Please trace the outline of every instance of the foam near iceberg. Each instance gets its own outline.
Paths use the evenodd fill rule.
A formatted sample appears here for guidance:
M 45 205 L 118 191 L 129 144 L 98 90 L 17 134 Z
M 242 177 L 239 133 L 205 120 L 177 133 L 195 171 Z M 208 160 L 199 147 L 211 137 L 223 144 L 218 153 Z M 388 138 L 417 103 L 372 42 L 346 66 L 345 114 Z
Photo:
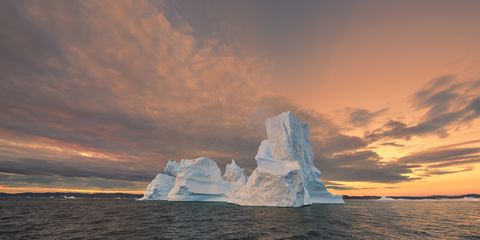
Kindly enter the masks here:
M 233 159 L 226 167 L 223 177 L 217 165 L 212 159 L 205 157 L 189 160 L 182 160 L 178 163 L 170 160 L 163 171 L 148 185 L 144 195 L 141 200 L 197 201 L 224 201 L 240 205 L 261 206 L 299 207 L 313 203 L 343 203 L 343 197 L 330 194 L 320 178 L 321 173 L 314 165 L 313 157 L 308 126 L 297 119 L 289 112 L 284 112 L 265 121 L 267 135 L 267 139 L 262 141 L 255 157 L 257 167 L 249 177 L 245 174 L 245 170 L 239 167 Z

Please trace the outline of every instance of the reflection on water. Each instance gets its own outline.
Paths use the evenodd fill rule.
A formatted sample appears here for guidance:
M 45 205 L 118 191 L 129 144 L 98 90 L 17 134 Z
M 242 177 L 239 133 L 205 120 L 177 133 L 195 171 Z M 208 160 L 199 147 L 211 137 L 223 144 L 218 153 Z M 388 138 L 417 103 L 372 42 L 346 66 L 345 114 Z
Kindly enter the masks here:
M 42 199 L 0 199 L 0 239 L 187 239 L 317 239 L 321 238 L 338 239 L 400 239 L 423 238 L 440 239 L 453 238 L 480 239 L 480 202 L 449 202 L 445 201 L 417 202 L 392 202 L 352 201 L 345 204 L 320 204 L 296 209 L 290 208 L 244 207 L 222 203 L 206 203 L 150 201 L 82 199 L 70 200 Z

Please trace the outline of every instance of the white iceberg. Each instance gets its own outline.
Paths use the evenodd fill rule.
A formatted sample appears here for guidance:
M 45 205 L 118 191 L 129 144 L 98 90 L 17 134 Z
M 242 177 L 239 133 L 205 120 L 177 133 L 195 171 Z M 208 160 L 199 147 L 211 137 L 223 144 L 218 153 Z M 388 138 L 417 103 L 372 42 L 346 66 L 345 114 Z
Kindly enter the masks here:
M 229 202 L 241 205 L 251 205 L 274 206 L 297 207 L 314 203 L 343 203 L 343 198 L 340 196 L 334 196 L 330 194 L 319 177 L 321 173 L 313 164 L 313 155 L 311 146 L 308 126 L 297 119 L 289 112 L 285 112 L 265 121 L 268 140 L 263 140 L 259 147 L 255 158 L 257 163 L 257 168 L 249 179 L 247 184 L 230 193 L 228 197 Z
M 308 126 L 297 119 L 289 112 L 285 112 L 266 120 L 267 140 L 263 140 L 255 157 L 257 167 L 250 177 L 245 174 L 245 170 L 239 167 L 234 160 L 227 165 L 223 178 L 216 163 L 211 158 L 203 157 L 191 160 L 181 160 L 179 164 L 174 161 L 169 161 L 164 170 L 148 185 L 142 200 L 196 201 L 224 201 L 240 205 L 257 206 L 268 206 L 299 207 L 313 203 L 344 203 L 342 196 L 335 196 L 329 193 L 320 178 L 321 173 L 314 165 L 313 157 Z
M 201 157 L 193 160 L 181 160 L 173 188 L 172 188 L 168 194 L 168 201 L 225 201 L 224 195 L 233 189 L 232 185 L 225 181 L 221 176 L 221 172 L 217 165 L 212 159 L 205 157 Z
M 377 199 L 377 201 L 396 201 L 397 199 L 392 198 L 384 196 L 380 197 L 382 198 Z

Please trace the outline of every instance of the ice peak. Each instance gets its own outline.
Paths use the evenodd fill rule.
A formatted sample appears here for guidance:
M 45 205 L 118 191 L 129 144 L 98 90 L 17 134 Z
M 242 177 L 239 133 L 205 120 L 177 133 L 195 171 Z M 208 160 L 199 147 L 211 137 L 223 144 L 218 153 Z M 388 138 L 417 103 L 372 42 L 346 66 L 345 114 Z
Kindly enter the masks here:
M 235 162 L 233 158 L 231 163 L 226 165 L 225 173 L 224 174 L 223 179 L 228 182 L 235 185 L 242 185 L 246 183 L 247 179 L 247 177 L 244 169 L 239 167 Z
M 164 174 L 171 176 L 176 176 L 179 168 L 179 164 L 173 160 L 168 160 L 168 161 L 163 171 Z

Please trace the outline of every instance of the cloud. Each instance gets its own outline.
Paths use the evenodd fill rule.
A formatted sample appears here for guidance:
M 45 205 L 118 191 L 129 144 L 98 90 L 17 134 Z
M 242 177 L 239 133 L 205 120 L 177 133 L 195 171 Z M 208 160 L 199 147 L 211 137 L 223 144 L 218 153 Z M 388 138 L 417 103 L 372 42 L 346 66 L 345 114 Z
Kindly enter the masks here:
M 72 162 L 36 159 L 15 159 L 15 161 L 4 160 L 0 160 L 0 172 L 7 173 L 29 175 L 35 175 L 48 176 L 55 175 L 63 177 L 95 177 L 114 180 L 137 181 L 146 181 L 151 180 L 149 176 L 153 170 L 148 171 L 144 169 L 132 169 L 133 164 L 129 163 L 116 164 L 111 162 L 99 161 L 95 161 L 88 159 L 83 159 L 79 161 Z
M 476 81 L 455 81 L 454 76 L 445 76 L 433 80 L 422 89 L 414 94 L 412 102 L 414 108 L 418 110 L 425 110 L 426 112 L 421 120 L 417 123 L 409 124 L 396 120 L 390 120 L 381 127 L 365 133 L 365 138 L 370 142 L 389 139 L 409 139 L 414 136 L 421 136 L 434 134 L 443 137 L 448 136 L 450 129 L 463 126 L 476 119 L 480 116 L 479 106 L 480 102 L 478 95 L 480 94 L 480 84 Z
M 18 145 L 6 144 L 10 154 L 2 153 L 2 171 L 10 173 L 22 173 L 40 176 L 53 175 L 66 178 L 79 177 L 93 177 L 115 180 L 145 181 L 153 176 L 168 159 L 190 158 L 207 155 L 225 162 L 233 158 L 245 161 L 253 158 L 254 152 L 261 137 L 257 132 L 247 131 L 250 121 L 249 117 L 255 105 L 262 80 L 267 77 L 254 57 L 245 55 L 219 42 L 215 38 L 197 39 L 193 37 L 192 30 L 185 22 L 177 19 L 174 24 L 165 14 L 161 4 L 152 5 L 148 2 L 127 1 L 109 2 L 85 1 L 72 3 L 60 2 L 37 3 L 31 2 L 2 2 L 1 16 L 3 24 L 0 43 L 1 88 L 0 103 L 0 138 L 12 140 Z M 89 159 L 67 155 L 63 152 L 79 149 L 102 154 L 106 156 L 121 156 L 121 160 L 112 164 L 111 159 Z M 62 156 L 53 156 L 56 149 L 35 156 L 37 145 L 56 144 Z M 109 169 L 118 175 L 104 173 L 102 168 Z M 138 167 L 132 171 L 131 165 Z
M 107 189 L 137 190 L 145 185 L 143 182 L 127 181 L 118 181 L 101 178 L 90 177 L 86 178 L 78 177 L 72 177 L 66 178 L 54 175 L 50 176 L 26 175 L 18 174 L 0 173 L 0 181 L 3 185 L 7 185 L 11 187 L 50 187 L 72 189 L 70 188 L 79 189 L 96 189 L 100 190 Z
M 412 173 L 412 169 L 420 166 L 416 164 L 407 164 L 394 162 L 388 163 L 382 163 L 381 158 L 376 152 L 369 150 L 362 150 L 360 151 L 346 152 L 327 157 L 318 152 L 316 153 L 317 165 L 323 172 L 322 176 L 327 179 L 333 181 L 357 181 L 372 182 L 391 183 L 415 180 L 418 179 L 407 175 Z
M 385 143 L 381 143 L 381 145 L 386 146 L 400 147 L 404 147 L 405 146 L 404 144 L 400 144 L 395 142 L 383 142 Z
M 377 117 L 385 113 L 385 112 L 389 109 L 385 108 L 372 112 L 366 109 L 360 109 L 356 108 L 358 109 L 348 109 L 349 115 L 349 121 L 353 126 L 357 126 L 357 127 L 361 126 L 365 126 L 371 123 L 372 120 Z
M 423 175 L 426 176 L 446 174 L 460 172 L 470 171 L 474 169 L 470 164 L 480 163 L 480 148 L 476 147 L 470 147 L 464 146 L 477 143 L 478 141 L 471 141 L 437 147 L 413 153 L 409 155 L 399 158 L 398 162 L 406 164 L 421 164 L 425 167 Z
M 444 149 L 440 149 L 434 148 L 436 149 L 427 150 L 419 152 L 403 157 L 399 159 L 400 162 L 411 163 L 434 163 L 448 161 L 453 162 L 457 160 L 462 160 L 476 158 L 480 161 L 480 148 L 476 147 L 471 147 L 469 148 L 458 148 Z
M 420 169 L 422 177 L 437 175 L 441 175 L 460 172 L 470 171 L 475 168 L 471 165 L 480 162 L 480 148 L 476 147 L 466 147 L 466 145 L 477 143 L 479 141 L 470 141 L 461 143 L 460 143 L 437 147 L 413 153 L 398 159 L 397 162 L 403 164 L 419 164 L 423 166 L 423 169 Z
M 454 170 L 438 169 L 426 169 L 422 174 L 423 177 L 428 177 L 437 175 L 441 175 L 458 173 L 462 172 L 471 171 L 475 168 L 471 166 L 463 168 Z
M 480 114 L 480 99 L 474 97 L 480 82 L 457 84 L 450 78 L 435 81 L 416 95 L 415 102 L 420 110 L 426 110 L 428 114 L 417 124 L 408 124 L 398 121 L 392 121 L 362 137 L 344 133 L 342 126 L 326 115 L 298 105 L 288 98 L 276 95 L 271 89 L 273 82 L 268 62 L 222 41 L 214 35 L 199 35 L 197 31 L 175 12 L 167 12 L 163 3 L 144 1 L 91 1 L 71 2 L 51 1 L 45 2 L 1 1 L 0 6 L 0 79 L 0 182 L 17 186 L 34 182 L 40 185 L 73 186 L 132 187 L 150 180 L 161 169 L 168 159 L 193 158 L 206 155 L 218 161 L 221 168 L 234 157 L 242 167 L 255 168 L 254 158 L 258 145 L 265 136 L 264 120 L 288 109 L 309 125 L 316 163 L 328 180 L 386 182 L 409 181 L 415 179 L 407 176 L 417 164 L 397 162 L 385 163 L 373 150 L 365 150 L 372 141 L 391 138 L 408 138 L 415 135 L 447 132 L 446 127 L 459 121 L 470 122 Z M 364 127 L 388 110 L 352 109 L 349 118 L 355 126 Z

